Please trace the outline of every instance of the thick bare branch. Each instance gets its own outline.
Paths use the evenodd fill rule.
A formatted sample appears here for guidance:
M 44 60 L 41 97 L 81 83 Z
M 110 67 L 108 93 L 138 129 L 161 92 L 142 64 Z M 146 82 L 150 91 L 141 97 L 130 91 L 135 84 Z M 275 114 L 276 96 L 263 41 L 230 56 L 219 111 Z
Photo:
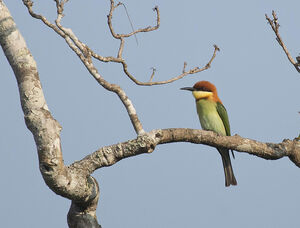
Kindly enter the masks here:
M 279 28 L 280 26 L 278 22 L 278 18 L 274 10 L 273 9 L 272 14 L 273 19 L 270 19 L 266 13 L 265 15 L 266 19 L 270 25 L 276 36 L 276 39 L 280 46 L 281 46 L 287 57 L 291 63 L 300 74 L 300 58 L 298 55 L 296 58 L 296 62 L 291 55 L 288 50 L 279 33 Z
M 278 159 L 286 156 L 300 168 L 300 144 L 298 140 L 285 140 L 280 143 L 264 143 L 238 136 L 220 136 L 212 132 L 192 129 L 160 129 L 145 133 L 139 120 L 133 105 L 124 92 L 118 85 L 110 84 L 99 74 L 92 61 L 92 57 L 100 59 L 105 62 L 117 62 L 123 64 L 124 71 L 129 76 L 126 63 L 122 58 L 124 39 L 139 32 L 148 32 L 137 30 L 128 34 L 115 34 L 121 42 L 117 57 L 102 57 L 93 53 L 88 46 L 79 40 L 71 30 L 62 26 L 60 22 L 63 16 L 63 7 L 67 0 L 55 0 L 57 8 L 57 18 L 54 25 L 41 15 L 35 14 L 32 10 L 32 2 L 28 0 L 23 0 L 30 14 L 44 23 L 65 39 L 70 48 L 75 52 L 92 75 L 104 88 L 117 94 L 126 108 L 135 129 L 138 134 L 137 138 L 126 142 L 104 147 L 68 167 L 64 165 L 60 141 L 60 134 L 61 126 L 52 116 L 45 100 L 40 82 L 36 64 L 29 51 L 24 40 L 18 30 L 8 11 L 0 0 L 0 42 L 6 56 L 14 71 L 18 84 L 23 112 L 27 126 L 34 136 L 37 147 L 41 172 L 47 185 L 56 193 L 72 200 L 72 204 L 68 216 L 69 227 L 78 227 L 76 221 L 79 217 L 80 222 L 92 223 L 95 227 L 99 227 L 95 213 L 99 196 L 99 188 L 95 179 L 90 176 L 96 169 L 112 165 L 125 158 L 145 153 L 151 153 L 157 145 L 175 142 L 188 142 L 226 148 L 255 155 L 267 159 Z M 154 85 L 168 83 L 179 79 L 189 74 L 193 74 L 209 68 L 219 49 L 216 45 L 214 53 L 207 65 L 201 69 L 197 67 L 186 72 L 186 63 L 182 74 L 167 81 L 142 83 L 138 81 L 132 76 L 132 80 L 143 85 Z M 113 5 L 114 9 L 121 4 Z M 159 13 L 156 8 L 159 23 Z M 281 37 L 278 38 L 280 44 Z M 275 21 L 273 21 L 276 30 Z
M 23 38 L 4 3 L 0 0 L 0 43 L 7 58 L 15 74 L 17 80 L 22 108 L 23 109 L 25 121 L 28 128 L 32 133 L 36 144 L 38 153 L 40 170 L 45 182 L 53 192 L 69 199 L 82 207 L 81 215 L 89 218 L 89 221 L 93 221 L 97 225 L 97 220 L 95 212 L 99 194 L 98 184 L 95 179 L 87 175 L 83 175 L 81 171 L 73 168 L 69 168 L 64 165 L 62 153 L 60 136 L 61 126 L 52 116 L 46 102 L 42 89 L 36 64 Z M 72 215 L 74 210 L 70 210 Z
M 171 129 L 160 129 L 151 131 L 139 136 L 135 139 L 125 142 L 101 148 L 90 155 L 89 155 L 80 161 L 74 163 L 70 166 L 85 170 L 89 174 L 102 167 L 110 166 L 125 158 L 145 153 L 151 153 L 157 145 L 175 142 L 189 142 L 199 144 L 203 144 L 215 147 L 222 147 L 235 150 L 240 152 L 244 152 L 266 159 L 278 159 L 287 156 L 300 168 L 300 142 L 297 140 L 284 140 L 280 143 L 265 143 L 241 137 L 237 135 L 233 136 L 221 136 L 213 132 L 209 131 L 180 128 L 175 128 Z

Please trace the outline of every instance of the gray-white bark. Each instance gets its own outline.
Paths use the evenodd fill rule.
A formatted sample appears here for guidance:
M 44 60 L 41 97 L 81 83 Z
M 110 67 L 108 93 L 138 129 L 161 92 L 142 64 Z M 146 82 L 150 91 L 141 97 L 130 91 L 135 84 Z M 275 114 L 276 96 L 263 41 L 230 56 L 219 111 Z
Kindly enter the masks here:
M 134 139 L 121 143 L 101 148 L 87 156 L 80 161 L 76 162 L 69 166 L 64 166 L 60 138 L 61 126 L 52 116 L 45 99 L 40 81 L 36 63 L 27 47 L 25 42 L 8 10 L 2 0 L 0 0 L 0 43 L 5 54 L 14 72 L 18 85 L 21 103 L 24 114 L 25 121 L 28 128 L 33 134 L 37 148 L 40 170 L 45 181 L 51 190 L 60 195 L 71 200 L 72 202 L 68 216 L 68 221 L 69 227 L 100 227 L 97 221 L 96 212 L 97 204 L 99 196 L 99 189 L 97 181 L 90 175 L 96 170 L 102 167 L 110 166 L 125 158 L 138 155 L 144 153 L 152 153 L 157 145 L 175 142 L 187 142 L 203 144 L 215 147 L 223 147 L 251 154 L 267 159 L 278 159 L 282 157 L 287 156 L 300 168 L 300 144 L 298 140 L 285 140 L 281 143 L 264 143 L 236 136 L 220 136 L 212 132 L 189 129 L 161 129 L 145 132 L 138 130 L 139 135 Z M 126 94 L 120 90 L 123 96 L 127 99 Z M 134 121 L 132 115 L 130 120 Z M 133 104 L 128 105 L 133 108 Z M 135 128 L 142 129 L 141 126 Z M 134 110 L 133 114 L 137 115 Z
M 79 215 L 85 218 L 88 217 L 89 221 L 94 220 L 90 223 L 97 224 L 96 215 L 95 211 L 99 196 L 99 189 L 96 180 L 89 176 L 85 176 L 80 170 L 72 168 L 66 167 L 63 162 L 61 147 L 60 136 L 61 126 L 52 116 L 50 112 L 45 99 L 40 81 L 36 63 L 26 45 L 25 41 L 17 27 L 7 8 L 1 0 L 0 3 L 0 43 L 5 55 L 13 70 L 17 80 L 22 108 L 23 109 L 26 125 L 33 135 L 36 143 L 39 160 L 39 168 L 46 183 L 55 193 L 72 200 L 72 206 L 69 213 L 69 217 L 77 217 L 74 215 Z

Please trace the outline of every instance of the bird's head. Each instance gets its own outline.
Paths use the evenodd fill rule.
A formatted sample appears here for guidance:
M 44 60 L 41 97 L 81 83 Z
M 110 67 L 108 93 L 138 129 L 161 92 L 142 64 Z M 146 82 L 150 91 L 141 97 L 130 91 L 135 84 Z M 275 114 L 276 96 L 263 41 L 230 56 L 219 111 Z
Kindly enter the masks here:
M 205 99 L 211 99 L 217 102 L 218 102 L 222 103 L 218 96 L 216 87 L 211 83 L 207 81 L 199 81 L 192 87 L 185 87 L 180 89 L 185 90 L 192 91 L 193 95 L 196 100 Z

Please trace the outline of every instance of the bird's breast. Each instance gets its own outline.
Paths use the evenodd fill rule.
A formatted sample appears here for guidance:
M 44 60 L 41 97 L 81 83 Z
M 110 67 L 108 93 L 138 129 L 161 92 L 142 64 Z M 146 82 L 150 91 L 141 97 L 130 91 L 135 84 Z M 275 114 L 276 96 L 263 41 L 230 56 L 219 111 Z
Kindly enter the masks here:
M 223 122 L 218 113 L 216 107 L 216 103 L 212 101 L 206 100 L 199 100 L 196 102 L 197 110 L 197 111 L 202 129 L 206 130 L 210 130 L 222 135 L 226 135 L 226 131 Z

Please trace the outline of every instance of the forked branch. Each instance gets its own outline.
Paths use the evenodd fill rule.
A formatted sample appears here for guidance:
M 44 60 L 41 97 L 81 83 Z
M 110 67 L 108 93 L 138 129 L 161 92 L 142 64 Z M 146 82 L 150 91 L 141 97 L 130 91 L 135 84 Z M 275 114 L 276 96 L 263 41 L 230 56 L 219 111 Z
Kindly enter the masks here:
M 121 61 L 122 66 L 123 64 L 123 69 L 126 75 L 134 82 L 138 85 L 147 86 L 158 85 L 167 84 L 178 80 L 183 78 L 183 77 L 201 72 L 210 68 L 212 62 L 216 56 L 217 51 L 219 51 L 220 50 L 217 45 L 214 45 L 214 51 L 212 56 L 206 65 L 202 67 L 201 68 L 197 67 L 192 68 L 187 71 L 185 69 L 187 64 L 186 63 L 185 61 L 184 66 L 183 72 L 179 75 L 167 80 L 159 81 L 153 81 L 152 83 L 152 80 L 155 74 L 155 71 L 152 72 L 150 79 L 148 82 L 142 82 L 136 79 L 128 70 L 128 66 L 126 62 L 125 61 Z
M 67 0 L 55 0 L 57 8 L 57 17 L 54 24 L 50 23 L 45 17 L 34 13 L 32 9 L 33 2 L 29 0 L 23 0 L 30 14 L 41 21 L 65 39 L 70 48 L 75 52 L 88 70 L 99 83 L 108 90 L 117 93 L 126 108 L 135 129 L 138 134 L 137 138 L 121 143 L 101 148 L 80 161 L 65 167 L 61 149 L 60 133 L 61 127 L 57 121 L 53 118 L 45 100 L 39 78 L 36 64 L 8 11 L 0 0 L 1 45 L 7 58 L 15 73 L 19 89 L 20 97 L 25 120 L 27 126 L 34 136 L 38 152 L 40 169 L 46 183 L 55 193 L 72 200 L 72 205 L 68 215 L 70 227 L 78 227 L 77 224 L 86 221 L 86 225 L 93 223 L 95 227 L 99 227 L 96 215 L 96 210 L 99 194 L 98 182 L 89 175 L 98 168 L 112 165 L 124 158 L 144 153 L 151 153 L 157 145 L 175 142 L 187 142 L 203 144 L 215 147 L 222 147 L 248 153 L 267 159 L 278 159 L 286 156 L 300 168 L 300 144 L 299 139 L 289 140 L 284 140 L 280 143 L 265 143 L 237 136 L 221 136 L 209 131 L 186 129 L 162 129 L 145 132 L 137 116 L 133 105 L 124 92 L 118 85 L 108 83 L 98 72 L 92 61 L 92 57 L 96 58 L 94 52 L 85 44 L 79 40 L 71 30 L 62 26 L 60 22 L 63 17 L 63 8 Z M 196 68 L 186 71 L 186 62 L 184 65 L 182 75 L 165 82 L 157 82 L 153 84 L 163 84 L 177 80 L 188 74 L 193 74 L 209 68 L 218 50 L 216 45 L 213 56 L 204 68 Z M 97 59 L 106 62 L 118 62 L 127 67 L 122 57 L 122 49 L 119 49 L 117 57 L 102 57 L 97 54 Z M 274 20 L 269 21 L 275 33 L 278 33 L 278 24 L 275 13 L 273 14 Z M 278 34 L 278 41 L 285 51 L 283 42 Z M 120 37 L 121 45 L 126 37 Z
M 147 86 L 164 84 L 173 82 L 182 78 L 188 75 L 195 74 L 210 68 L 212 62 L 216 56 L 216 52 L 220 49 L 214 44 L 214 52 L 208 63 L 203 68 L 195 67 L 186 71 L 184 67 L 183 73 L 166 81 L 152 81 L 155 74 L 155 70 L 152 71 L 151 77 L 148 82 L 142 82 L 135 78 L 128 70 L 128 66 L 126 62 L 122 57 L 126 38 L 141 32 L 149 32 L 158 29 L 160 24 L 160 16 L 158 7 L 153 8 L 157 15 L 156 25 L 152 27 L 148 27 L 139 29 L 127 34 L 119 34 L 115 33 L 112 24 L 112 16 L 115 9 L 123 3 L 114 4 L 114 0 L 110 0 L 110 11 L 108 17 L 108 25 L 113 37 L 120 40 L 120 44 L 116 58 L 112 56 L 105 57 L 97 54 L 84 43 L 78 39 L 71 29 L 62 26 L 61 21 L 64 16 L 63 13 L 65 4 L 68 0 L 55 0 L 57 11 L 57 17 L 54 24 L 52 23 L 43 16 L 35 13 L 32 8 L 34 3 L 30 0 L 23 0 L 24 5 L 26 6 L 31 16 L 42 21 L 44 24 L 52 29 L 66 41 L 69 46 L 77 55 L 91 74 L 97 81 L 104 88 L 117 94 L 126 108 L 134 128 L 137 134 L 142 134 L 144 131 L 135 109 L 132 103 L 120 86 L 110 83 L 103 78 L 93 64 L 93 58 L 103 62 L 113 62 L 122 64 L 124 73 L 134 82 L 139 85 Z
M 115 84 L 112 84 L 105 80 L 99 73 L 95 66 L 93 65 L 92 58 L 93 51 L 85 44 L 78 39 L 71 29 L 66 28 L 61 25 L 61 20 L 63 17 L 63 10 L 64 4 L 68 1 L 63 1 L 55 0 L 57 8 L 57 17 L 55 21 L 55 25 L 50 22 L 43 16 L 34 13 L 32 9 L 33 3 L 31 0 L 23 0 L 24 5 L 27 7 L 29 12 L 31 16 L 42 21 L 46 25 L 52 29 L 64 39 L 72 50 L 75 52 L 82 62 L 87 69 L 97 82 L 106 89 L 117 94 L 120 99 L 124 105 L 126 109 L 136 133 L 139 134 L 145 133 L 144 132 L 142 125 L 137 115 L 135 108 L 133 104 L 124 91 L 121 87 Z
M 265 14 L 266 19 L 270 25 L 276 36 L 276 39 L 277 41 L 284 51 L 287 57 L 291 63 L 300 74 L 300 56 L 296 56 L 296 62 L 291 55 L 288 50 L 279 33 L 279 28 L 280 26 L 278 22 L 278 18 L 274 10 L 273 9 L 272 14 L 273 19 L 269 18 L 267 14 Z
M 152 27 L 153 26 L 149 26 L 145 28 L 138 29 L 127 34 L 119 34 L 115 33 L 114 29 L 112 25 L 112 19 L 113 13 L 116 8 L 121 5 L 123 5 L 124 4 L 119 2 L 117 5 L 115 5 L 114 0 L 110 0 L 111 4 L 110 7 L 110 11 L 108 16 L 108 25 L 111 33 L 114 38 L 118 39 L 125 38 L 129 37 L 138 33 L 144 32 L 148 32 L 153 31 L 158 29 L 160 25 L 160 13 L 158 7 L 159 6 L 157 6 L 152 9 L 156 12 L 157 16 L 156 21 L 156 25 Z

